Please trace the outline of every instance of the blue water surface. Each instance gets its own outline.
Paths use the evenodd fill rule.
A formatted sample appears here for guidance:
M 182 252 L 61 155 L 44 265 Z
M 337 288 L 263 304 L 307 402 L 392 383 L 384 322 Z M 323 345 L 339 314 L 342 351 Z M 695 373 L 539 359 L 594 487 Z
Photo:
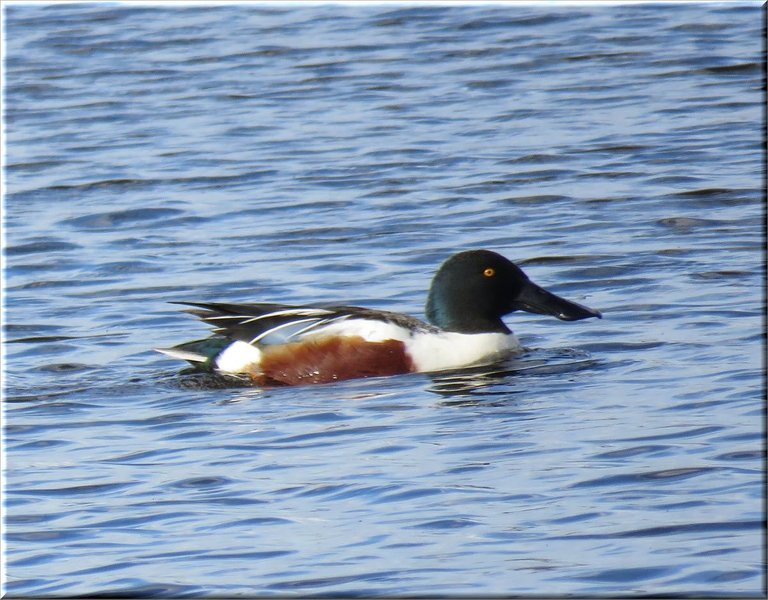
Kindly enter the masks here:
M 5 4 L 4 334 L 4 586 L 8 595 L 263 596 L 549 595 L 752 596 L 765 593 L 764 433 L 764 9 L 755 3 L 601 5 L 439 4 Z M 467 248 L 491 248 L 518 262 L 537 284 L 603 312 L 604 319 L 570 323 L 519 312 L 506 319 L 528 349 L 522 356 L 489 367 L 291 388 L 239 387 L 181 373 L 183 365 L 151 350 L 207 335 L 207 328 L 168 301 L 338 302 L 422 314 L 431 274 L 447 256 Z

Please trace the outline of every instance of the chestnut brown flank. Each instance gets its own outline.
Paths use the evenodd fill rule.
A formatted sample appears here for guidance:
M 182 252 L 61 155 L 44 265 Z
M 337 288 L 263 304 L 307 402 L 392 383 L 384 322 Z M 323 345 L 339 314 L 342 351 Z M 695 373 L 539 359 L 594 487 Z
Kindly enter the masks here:
M 380 342 L 369 342 L 357 336 L 312 339 L 300 342 L 264 347 L 258 374 L 254 374 L 254 378 L 260 385 L 291 385 L 313 383 L 324 383 L 355 378 L 392 375 L 413 372 L 414 365 L 406 353 L 404 343 L 396 340 L 388 340 Z

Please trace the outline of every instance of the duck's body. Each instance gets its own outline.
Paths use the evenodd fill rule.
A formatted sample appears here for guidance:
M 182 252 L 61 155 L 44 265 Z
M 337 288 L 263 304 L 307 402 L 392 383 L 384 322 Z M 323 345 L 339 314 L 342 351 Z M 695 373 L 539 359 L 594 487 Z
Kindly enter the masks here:
M 452 257 L 438 270 L 431 287 L 426 310 L 430 324 L 403 314 L 355 307 L 316 305 L 303 307 L 270 304 L 180 303 L 196 307 L 188 311 L 214 327 L 214 337 L 159 350 L 167 355 L 186 360 L 206 370 L 247 376 L 258 385 L 287 385 L 328 382 L 353 378 L 446 370 L 491 363 L 520 350 L 518 339 L 504 324 L 500 317 L 514 310 L 552 314 L 564 320 L 600 317 L 600 313 L 558 297 L 533 284 L 517 266 L 498 254 L 483 250 L 463 252 Z
M 259 385 L 279 384 L 320 383 L 360 377 L 443 370 L 477 364 L 501 357 L 519 348 L 515 334 L 495 333 L 464 334 L 446 331 L 402 314 L 351 307 L 315 306 L 300 307 L 268 304 L 187 303 L 198 308 L 190 311 L 215 328 L 218 336 L 164 350 L 168 354 L 225 373 L 249 375 Z

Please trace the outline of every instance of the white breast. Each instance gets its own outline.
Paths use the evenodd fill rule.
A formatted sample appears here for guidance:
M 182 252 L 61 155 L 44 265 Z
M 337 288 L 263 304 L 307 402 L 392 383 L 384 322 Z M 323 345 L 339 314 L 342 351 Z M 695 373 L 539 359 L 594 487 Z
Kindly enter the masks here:
M 464 334 L 452 332 L 442 332 L 438 333 L 417 333 L 406 344 L 407 349 L 413 361 L 417 371 L 423 372 L 436 371 L 490 363 L 521 350 L 519 342 L 514 334 L 492 333 L 470 334 Z

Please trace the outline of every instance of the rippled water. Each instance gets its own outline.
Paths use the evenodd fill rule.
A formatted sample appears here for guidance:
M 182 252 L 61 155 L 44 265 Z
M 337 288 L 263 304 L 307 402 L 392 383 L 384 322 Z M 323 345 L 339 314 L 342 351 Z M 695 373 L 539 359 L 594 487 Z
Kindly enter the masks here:
M 631 594 L 754 595 L 764 592 L 763 175 L 763 13 L 759 3 L 589 6 L 258 5 L 186 6 L 83 4 L 6 6 L 4 280 L 5 592 L 14 595 L 220 595 Z M 341 384 L 277 389 L 231 388 L 180 373 L 181 365 L 150 350 L 205 335 L 206 327 L 166 302 L 180 300 L 343 302 L 420 314 L 435 266 L 458 249 L 492 248 L 519 262 L 534 280 L 555 292 L 603 311 L 605 319 L 568 323 L 523 313 L 507 319 L 529 351 L 501 365 L 458 372 L 349 381 Z

